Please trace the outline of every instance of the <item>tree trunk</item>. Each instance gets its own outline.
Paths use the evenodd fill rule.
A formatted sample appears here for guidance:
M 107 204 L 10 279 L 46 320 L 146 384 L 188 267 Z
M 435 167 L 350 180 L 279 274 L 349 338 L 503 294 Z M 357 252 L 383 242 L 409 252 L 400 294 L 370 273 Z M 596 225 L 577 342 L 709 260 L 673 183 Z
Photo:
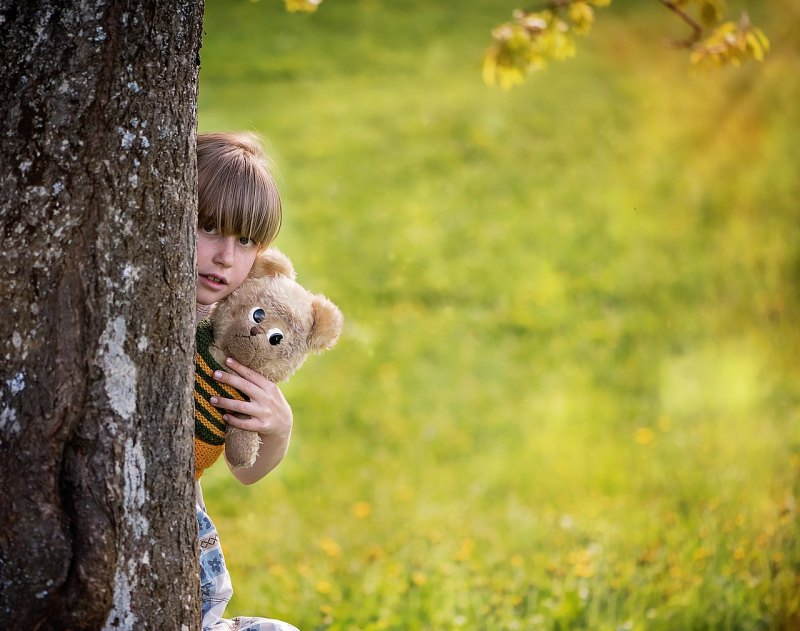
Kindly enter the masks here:
M 202 2 L 107 0 L 0 1 L 0 113 L 2 120 L 0 210 L 0 315 L 5 328 L 0 338 L 0 615 L 3 629 L 198 629 L 199 608 L 192 475 L 192 366 L 194 323 L 194 260 L 196 201 L 195 147 L 198 59 L 202 27 Z

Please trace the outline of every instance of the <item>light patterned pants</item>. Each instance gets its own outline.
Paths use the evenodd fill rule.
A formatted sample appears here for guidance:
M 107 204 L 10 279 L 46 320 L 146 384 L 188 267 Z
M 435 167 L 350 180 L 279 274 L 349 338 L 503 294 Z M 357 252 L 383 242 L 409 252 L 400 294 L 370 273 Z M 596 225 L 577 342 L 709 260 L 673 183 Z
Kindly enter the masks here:
M 200 573 L 203 631 L 300 631 L 289 623 L 271 619 L 250 617 L 239 617 L 231 619 L 221 618 L 233 592 L 230 575 L 226 567 L 217 531 L 206 511 L 199 483 L 196 483 L 196 513 L 198 526 L 200 557 Z

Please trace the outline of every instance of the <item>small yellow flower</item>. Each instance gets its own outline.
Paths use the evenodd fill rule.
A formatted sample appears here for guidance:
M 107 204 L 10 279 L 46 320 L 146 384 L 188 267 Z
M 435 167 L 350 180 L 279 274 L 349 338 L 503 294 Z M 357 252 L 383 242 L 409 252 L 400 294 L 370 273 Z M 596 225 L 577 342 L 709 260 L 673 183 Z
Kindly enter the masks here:
M 655 438 L 655 432 L 651 428 L 647 427 L 638 427 L 634 432 L 634 440 L 637 444 L 645 446 L 652 444 Z
M 659 556 L 659 549 L 655 547 L 652 547 L 647 549 L 637 558 L 637 562 L 642 565 L 645 565 L 654 563 L 658 560 Z
M 707 548 L 703 547 L 698 547 L 693 553 L 692 557 L 695 562 L 701 562 L 708 558 L 712 555 L 711 551 Z
M 332 591 L 332 585 L 327 581 L 318 581 L 315 586 L 316 591 L 324 595 L 329 595 Z
M 337 558 L 341 557 L 342 551 L 340 545 L 336 541 L 329 537 L 325 537 L 318 542 L 318 547 L 327 555 L 332 558 Z
M 471 557 L 475 547 L 475 542 L 470 538 L 466 538 L 462 540 L 462 541 L 459 549 L 456 554 L 456 559 L 460 561 L 466 561 Z
M 419 586 L 424 585 L 427 581 L 427 577 L 424 573 L 420 572 L 414 572 L 411 576 L 411 580 L 414 585 Z
M 359 519 L 364 519 L 370 515 L 372 511 L 372 507 L 368 502 L 364 501 L 359 501 L 354 504 L 352 510 L 355 517 Z
M 474 587 L 478 588 L 486 586 L 489 582 L 487 577 L 482 574 L 478 574 L 473 577 L 472 581 Z
M 386 554 L 385 552 L 379 545 L 375 544 L 370 547 L 367 551 L 366 556 L 367 561 L 371 562 L 385 558 Z
M 409 486 L 410 485 L 400 484 L 394 491 L 394 497 L 397 501 L 404 502 L 408 502 L 414 499 L 415 493 L 413 487 Z
M 740 547 L 738 547 L 734 552 L 732 557 L 736 560 L 741 560 L 745 558 L 746 554 L 744 548 Z
M 522 556 L 517 554 L 518 555 L 513 555 L 510 559 L 510 563 L 512 567 L 518 568 L 523 566 L 524 562 L 524 560 Z
M 589 578 L 594 575 L 593 558 L 594 556 L 591 550 L 587 549 L 584 549 L 572 552 L 568 556 L 568 562 L 573 565 L 573 571 L 576 576 L 583 578 Z

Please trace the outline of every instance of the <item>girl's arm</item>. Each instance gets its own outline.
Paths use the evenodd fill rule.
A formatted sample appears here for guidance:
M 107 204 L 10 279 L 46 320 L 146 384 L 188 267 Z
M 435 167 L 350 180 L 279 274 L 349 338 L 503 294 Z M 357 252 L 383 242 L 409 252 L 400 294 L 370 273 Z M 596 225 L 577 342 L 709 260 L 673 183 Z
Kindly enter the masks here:
M 284 457 L 288 448 L 293 421 L 291 408 L 278 387 L 261 375 L 228 357 L 226 366 L 238 374 L 232 374 L 225 372 L 215 373 L 215 377 L 218 381 L 227 384 L 244 393 L 250 398 L 249 402 L 220 398 L 211 402 L 217 407 L 246 415 L 250 418 L 240 418 L 230 414 L 223 415 L 229 425 L 245 430 L 255 431 L 260 434 L 261 443 L 256 461 L 251 467 L 244 469 L 231 469 L 234 476 L 244 484 L 252 484 L 260 480 L 276 467 Z

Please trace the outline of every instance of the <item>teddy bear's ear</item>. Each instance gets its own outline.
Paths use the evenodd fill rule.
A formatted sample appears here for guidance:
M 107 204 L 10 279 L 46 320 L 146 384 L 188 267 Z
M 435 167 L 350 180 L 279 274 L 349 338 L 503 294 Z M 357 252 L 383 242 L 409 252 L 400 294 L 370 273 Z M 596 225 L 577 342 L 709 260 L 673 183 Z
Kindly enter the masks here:
M 331 301 L 321 294 L 315 294 L 312 301 L 313 323 L 308 339 L 309 348 L 313 351 L 320 352 L 334 346 L 342 330 L 343 322 L 343 316 L 340 310 Z
M 254 263 L 249 276 L 251 278 L 282 275 L 294 280 L 296 275 L 292 264 L 288 257 L 276 248 L 269 248 L 259 254 Z

